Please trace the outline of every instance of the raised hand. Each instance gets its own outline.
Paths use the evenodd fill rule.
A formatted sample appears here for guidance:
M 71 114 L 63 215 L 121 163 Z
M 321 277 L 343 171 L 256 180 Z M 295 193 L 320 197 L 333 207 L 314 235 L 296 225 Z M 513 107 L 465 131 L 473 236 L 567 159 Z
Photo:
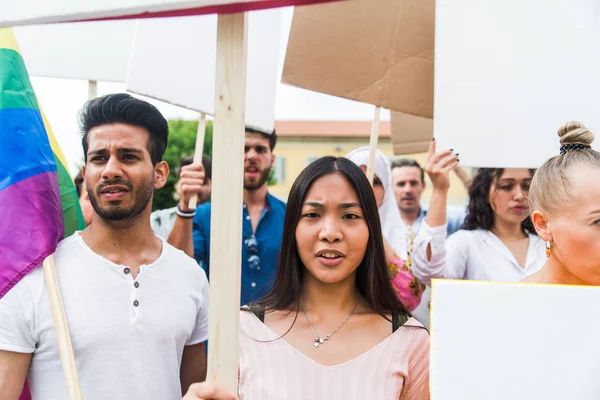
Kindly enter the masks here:
M 447 191 L 450 186 L 450 180 L 449 173 L 457 167 L 459 162 L 458 153 L 454 154 L 453 149 L 441 151 L 436 154 L 436 143 L 435 139 L 431 143 L 429 149 L 427 160 L 424 168 L 432 183 L 434 190 L 443 191 Z
M 205 175 L 204 169 L 202 163 L 194 163 L 183 167 L 182 168 L 180 174 L 180 179 L 178 183 L 178 192 L 180 197 L 179 204 L 180 209 L 185 210 L 189 209 L 189 202 L 192 195 L 199 193 L 203 186 Z

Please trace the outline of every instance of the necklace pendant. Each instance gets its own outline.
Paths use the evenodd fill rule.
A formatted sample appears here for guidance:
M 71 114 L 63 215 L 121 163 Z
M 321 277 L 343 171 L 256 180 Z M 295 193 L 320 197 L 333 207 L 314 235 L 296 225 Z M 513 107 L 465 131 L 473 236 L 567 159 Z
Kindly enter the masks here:
M 318 337 L 316 337 L 313 344 L 314 347 L 317 348 L 319 347 L 321 343 L 323 343 L 322 339 L 321 339 Z

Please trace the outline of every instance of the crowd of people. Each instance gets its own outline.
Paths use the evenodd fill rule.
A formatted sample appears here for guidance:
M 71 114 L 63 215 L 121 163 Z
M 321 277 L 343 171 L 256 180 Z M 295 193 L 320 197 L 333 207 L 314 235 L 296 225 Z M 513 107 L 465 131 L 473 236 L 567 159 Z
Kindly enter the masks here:
M 170 169 L 162 158 L 168 142 L 168 124 L 158 110 L 148 103 L 125 94 L 111 94 L 87 102 L 81 112 L 85 166 L 75 181 L 88 227 L 59 243 L 55 260 L 84 397 L 90 399 L 190 399 L 429 399 L 429 286 L 432 279 L 445 278 L 474 280 L 599 285 L 600 183 L 596 177 L 600 166 L 600 154 L 590 147 L 595 136 L 578 121 L 560 127 L 560 153 L 538 169 L 482 168 L 472 177 L 459 167 L 459 154 L 450 149 L 437 149 L 433 139 L 423 168 L 415 160 L 403 159 L 391 163 L 381 151 L 376 153 L 372 185 L 366 177 L 369 149 L 363 146 L 342 157 L 325 156 L 309 164 L 294 181 L 286 204 L 268 192 L 267 180 L 275 161 L 276 133 L 247 129 L 245 139 L 243 205 L 243 236 L 238 240 L 242 250 L 238 394 L 205 380 L 210 269 L 210 251 L 212 167 L 209 157 L 195 164 L 192 154 L 182 159 L 177 171 L 178 206 L 152 212 L 153 191 L 164 186 Z M 25 276 L 0 302 L 0 399 L 17 400 L 27 379 L 34 399 L 54 400 L 67 398 L 57 341 L 43 273 L 40 268 Z M 467 208 L 447 206 L 450 174 L 457 173 L 468 192 Z M 428 207 L 420 204 L 427 177 L 433 189 Z M 189 199 L 198 194 L 198 208 L 189 210 Z

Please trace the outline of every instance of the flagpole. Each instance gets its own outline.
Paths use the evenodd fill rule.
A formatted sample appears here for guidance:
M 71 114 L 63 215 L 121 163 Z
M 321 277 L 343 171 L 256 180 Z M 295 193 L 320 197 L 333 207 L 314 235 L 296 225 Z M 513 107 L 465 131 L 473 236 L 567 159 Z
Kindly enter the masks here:
M 367 168 L 367 177 L 372 186 L 373 183 L 374 167 L 375 158 L 378 143 L 378 139 L 380 127 L 380 123 L 381 107 L 376 106 L 374 112 L 374 116 L 371 130 L 369 148 L 369 156 Z
M 236 394 L 238 381 L 238 332 L 241 280 L 241 255 L 243 184 L 243 170 L 245 123 L 246 70 L 247 56 L 247 13 L 218 15 L 215 92 L 215 109 L 213 125 L 213 167 L 210 263 L 215 267 L 211 269 L 210 282 L 208 361 L 207 381 L 220 383 Z
M 201 112 L 199 119 L 199 124 L 198 124 L 193 163 L 197 164 L 202 162 L 203 150 L 205 137 L 206 125 L 206 114 Z M 189 201 L 188 205 L 188 209 L 195 210 L 197 206 L 198 194 L 193 194 Z
M 97 81 L 95 80 L 88 80 L 88 100 L 91 100 L 97 97 Z
M 43 262 L 43 267 L 50 303 L 59 349 L 60 356 L 69 400 L 82 400 L 83 398 L 76 366 L 75 358 L 69 330 L 57 276 L 53 255 L 49 255 Z

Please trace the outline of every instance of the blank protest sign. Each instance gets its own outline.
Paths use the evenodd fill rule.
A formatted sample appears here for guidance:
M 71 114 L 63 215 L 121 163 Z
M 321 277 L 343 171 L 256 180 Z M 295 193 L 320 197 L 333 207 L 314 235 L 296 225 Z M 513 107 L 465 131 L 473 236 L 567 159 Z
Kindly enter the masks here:
M 600 398 L 600 319 L 597 314 L 600 301 L 600 287 L 585 287 L 554 285 L 511 284 L 467 281 L 435 280 L 432 287 L 431 322 L 431 400 L 529 400 L 533 399 L 554 400 L 565 399 L 592 400 Z
M 2 11 L 0 17 L 0 26 L 6 26 L 29 25 L 45 23 L 80 21 L 121 17 L 131 18 L 144 17 L 168 17 L 212 14 L 217 13 L 235 13 L 247 11 L 298 5 L 313 4 L 332 0 L 87 0 L 83 1 L 75 0 L 54 0 L 50 1 L 40 0 L 2 0 Z
M 15 28 L 15 33 L 25 62 L 30 75 L 37 76 L 105 81 L 122 82 L 126 79 L 135 28 L 135 21 L 101 21 L 103 22 L 71 23 L 32 26 Z
M 215 15 L 192 17 L 139 20 L 126 86 L 129 91 L 197 111 L 213 115 L 215 98 L 216 39 L 217 19 Z M 274 128 L 275 95 L 280 76 L 278 72 L 280 61 L 282 22 L 282 10 L 267 10 L 249 13 L 247 78 L 246 99 L 246 124 L 264 131 L 271 132 Z
M 600 89 L 600 4 L 597 0 L 485 0 L 437 0 L 436 6 L 434 113 L 434 134 L 441 148 L 453 148 L 459 152 L 462 165 L 480 167 L 538 167 L 548 158 L 559 154 L 559 140 L 556 132 L 563 123 L 573 120 L 580 121 L 600 136 L 600 115 L 597 104 L 597 94 Z

